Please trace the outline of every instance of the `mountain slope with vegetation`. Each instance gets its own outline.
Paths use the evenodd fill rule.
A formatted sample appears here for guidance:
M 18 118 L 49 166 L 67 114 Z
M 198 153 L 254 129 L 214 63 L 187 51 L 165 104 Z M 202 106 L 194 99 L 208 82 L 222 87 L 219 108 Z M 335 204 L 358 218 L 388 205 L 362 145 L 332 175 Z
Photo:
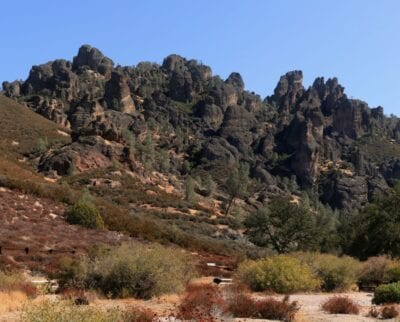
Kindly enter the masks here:
M 382 107 L 370 108 L 365 102 L 349 98 L 336 78 L 317 78 L 309 88 L 304 88 L 302 71 L 289 72 L 281 77 L 272 95 L 265 98 L 246 90 L 241 74 L 234 72 L 225 80 L 213 75 L 211 68 L 195 60 L 189 60 L 177 55 L 169 55 L 161 64 L 142 62 L 134 66 L 117 66 L 97 49 L 84 44 L 72 61 L 59 59 L 33 67 L 25 81 L 4 82 L 0 105 L 8 105 L 11 112 L 22 111 L 20 118 L 1 119 L 11 140 L 2 141 L 1 146 L 24 157 L 24 167 L 31 167 L 33 176 L 41 176 L 78 193 L 84 189 L 90 190 L 107 228 L 124 232 L 136 237 L 177 244 L 186 248 L 228 254 L 236 253 L 241 250 L 248 254 L 253 254 L 264 250 L 296 250 L 349 251 L 352 247 L 343 244 L 352 233 L 350 228 L 357 212 L 376 199 L 386 195 L 400 177 L 400 119 L 385 116 Z M 251 221 L 274 229 L 268 236 L 245 236 L 254 232 Z M 284 246 L 276 244 L 278 222 L 283 235 L 302 235 L 297 239 L 280 241 Z M 285 209 L 293 209 L 301 217 L 291 218 Z M 15 132 L 6 125 L 15 123 L 22 127 Z M 307 226 L 307 237 L 302 234 L 303 224 Z M 25 128 L 26 123 L 41 130 L 40 134 L 35 128 Z M 255 219 L 248 219 L 249 214 L 258 214 Z M 288 202 L 276 202 L 278 196 Z M 34 115 L 32 111 L 52 121 Z M 309 238 L 318 233 L 319 239 Z M 23 118 L 29 112 L 29 120 Z

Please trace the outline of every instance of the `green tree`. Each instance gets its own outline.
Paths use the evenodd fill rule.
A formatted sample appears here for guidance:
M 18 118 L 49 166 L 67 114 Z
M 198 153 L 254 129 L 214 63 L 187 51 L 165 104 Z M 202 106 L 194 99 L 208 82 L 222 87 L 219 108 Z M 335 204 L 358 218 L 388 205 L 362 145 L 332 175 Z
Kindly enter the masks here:
M 161 150 L 161 151 L 159 154 L 159 167 L 161 171 L 161 172 L 168 173 L 168 172 L 170 169 L 170 155 L 168 151 L 166 150 Z
M 49 146 L 48 140 L 46 136 L 45 138 L 38 138 L 35 144 L 34 150 L 33 152 L 37 154 L 40 154 L 46 152 Z
M 187 176 L 185 183 L 185 199 L 190 202 L 194 202 L 196 197 L 195 194 L 195 183 L 194 179 L 190 176 Z
M 211 197 L 212 197 L 215 192 L 215 191 L 217 187 L 217 183 L 215 182 L 210 174 L 207 174 L 205 181 L 206 196 Z
M 249 237 L 250 241 L 259 246 L 270 246 L 279 253 L 285 253 L 298 250 L 311 250 L 316 248 L 317 241 L 316 238 L 317 232 L 315 218 L 314 214 L 307 208 L 297 204 L 290 202 L 289 197 L 278 197 L 271 200 L 268 207 L 260 209 L 249 216 L 244 222 L 246 229 L 246 233 Z
M 361 258 L 365 258 L 382 254 L 386 254 L 395 257 L 400 256 L 400 184 L 397 184 L 394 188 L 389 191 L 387 195 L 379 198 L 365 208 L 359 215 L 355 215 L 350 224 L 352 225 L 354 238 L 350 251 L 353 254 Z
M 139 149 L 141 153 L 141 156 L 142 162 L 146 170 L 148 171 L 152 169 L 154 165 L 155 157 L 155 148 L 153 140 L 151 135 L 150 132 L 139 146 Z
M 75 224 L 83 226 L 87 228 L 104 228 L 104 222 L 88 190 L 84 190 L 82 194 L 75 204 L 69 207 L 68 208 L 65 213 L 66 221 L 71 224 Z
M 231 173 L 226 182 L 226 188 L 229 195 L 229 199 L 228 204 L 226 208 L 225 215 L 229 214 L 229 212 L 236 198 L 242 198 L 246 196 L 247 192 L 248 185 L 249 179 L 249 165 L 246 163 L 240 163 L 238 168 L 235 168 Z

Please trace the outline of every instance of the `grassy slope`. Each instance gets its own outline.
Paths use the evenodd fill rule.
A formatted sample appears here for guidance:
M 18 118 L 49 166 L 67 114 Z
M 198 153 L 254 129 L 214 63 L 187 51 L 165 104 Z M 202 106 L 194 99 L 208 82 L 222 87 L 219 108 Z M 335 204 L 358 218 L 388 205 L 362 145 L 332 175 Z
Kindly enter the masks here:
M 379 163 L 394 158 L 400 158 L 400 144 L 383 136 L 374 135 L 376 136 L 367 136 L 362 138 L 357 142 L 357 146 L 361 149 L 370 161 Z
M 168 194 L 154 187 L 140 184 L 127 178 L 113 178 L 121 181 L 122 187 L 113 190 L 101 188 L 92 190 L 107 226 L 110 230 L 121 231 L 133 237 L 140 237 L 146 240 L 164 243 L 173 243 L 185 248 L 200 250 L 213 253 L 228 254 L 237 253 L 238 246 L 235 242 L 211 238 L 211 234 L 216 231 L 216 226 L 221 223 L 209 218 L 211 214 L 201 206 L 183 201 L 180 197 Z M 50 146 L 66 144 L 71 139 L 60 134 L 57 125 L 14 101 L 0 95 L 0 183 L 10 188 L 38 196 L 69 203 L 74 201 L 82 189 L 86 187 L 86 181 L 91 178 L 108 177 L 107 173 L 109 169 L 99 169 L 72 176 L 61 181 L 68 184 L 64 187 L 58 183 L 48 183 L 42 175 L 37 173 L 29 161 L 23 162 L 17 161 L 25 156 L 30 156 L 36 145 L 39 138 L 46 138 Z M 168 207 L 177 208 L 181 211 L 187 212 L 189 207 L 197 209 L 203 215 L 199 216 L 177 215 L 167 215 L 164 210 Z M 151 204 L 164 209 L 149 212 L 139 208 L 134 217 L 130 211 L 131 203 L 138 205 Z M 145 194 L 148 188 L 156 192 L 156 196 Z M 18 145 L 12 144 L 18 141 Z
M 36 174 L 27 162 L 16 161 L 31 154 L 35 148 L 39 139 L 47 139 L 49 146 L 60 145 L 66 144 L 70 141 L 69 137 L 62 135 L 58 132 L 59 128 L 56 124 L 48 120 L 14 101 L 4 96 L 0 95 L 0 175 L 12 176 L 21 179 L 34 179 L 38 180 L 42 177 Z

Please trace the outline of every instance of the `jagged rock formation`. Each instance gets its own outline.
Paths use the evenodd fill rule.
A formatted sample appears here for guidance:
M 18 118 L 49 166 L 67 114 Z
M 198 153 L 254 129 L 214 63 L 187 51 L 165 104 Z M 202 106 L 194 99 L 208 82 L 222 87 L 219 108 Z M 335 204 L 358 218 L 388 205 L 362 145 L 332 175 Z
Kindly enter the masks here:
M 143 62 L 134 67 L 114 67 L 114 63 L 97 49 L 84 44 L 72 62 L 59 60 L 32 67 L 26 82 L 2 83 L 5 95 L 24 102 L 27 106 L 55 122 L 71 129 L 74 142 L 58 151 L 52 151 L 42 156 L 40 166 L 41 171 L 56 171 L 61 175 L 67 174 L 72 167 L 81 171 L 94 167 L 106 167 L 116 160 L 134 169 L 146 147 L 156 153 L 170 156 L 170 172 L 175 174 L 184 173 L 184 162 L 189 160 L 195 169 L 206 169 L 217 176 L 216 169 L 233 167 L 239 162 L 249 162 L 252 177 L 260 181 L 262 188 L 256 194 L 263 196 L 285 190 L 293 190 L 296 185 L 311 191 L 318 191 L 321 200 L 335 208 L 349 209 L 363 205 L 377 193 L 384 191 L 393 180 L 400 178 L 400 120 L 384 116 L 382 107 L 371 108 L 364 102 L 348 98 L 337 79 L 317 78 L 309 88 L 304 88 L 302 71 L 292 71 L 281 77 L 272 95 L 262 100 L 260 96 L 246 90 L 240 73 L 233 73 L 225 80 L 213 75 L 211 68 L 198 62 L 175 55 L 167 56 L 161 65 Z M 132 147 L 132 140 L 144 144 L 140 149 Z M 150 136 L 155 147 L 143 141 Z

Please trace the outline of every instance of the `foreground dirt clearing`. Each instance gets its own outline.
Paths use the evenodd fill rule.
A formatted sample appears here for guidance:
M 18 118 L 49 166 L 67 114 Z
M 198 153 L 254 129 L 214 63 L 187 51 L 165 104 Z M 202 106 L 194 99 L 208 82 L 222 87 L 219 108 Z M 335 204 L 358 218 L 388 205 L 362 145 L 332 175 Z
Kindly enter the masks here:
M 371 305 L 372 293 L 359 293 L 329 294 L 299 294 L 291 296 L 291 300 L 299 301 L 301 309 L 297 315 L 296 322 L 330 322 L 373 321 L 378 321 L 375 319 L 366 317 Z M 115 300 L 93 299 L 90 305 L 103 309 L 118 307 L 124 309 L 135 306 L 151 309 L 160 316 L 167 317 L 173 313 L 180 302 L 180 297 L 176 295 L 168 295 L 146 301 L 133 299 Z M 327 299 L 335 295 L 347 296 L 361 306 L 361 313 L 358 315 L 333 315 L 322 312 L 321 305 Z M 14 308 L 9 307 L 8 309 L 0 313 L 0 321 L 18 321 L 18 311 Z M 241 319 L 226 318 L 220 321 L 269 321 L 271 320 Z M 38 302 L 46 298 L 50 298 L 54 300 L 57 297 L 49 295 L 35 299 L 34 302 Z M 171 319 L 165 319 L 165 321 L 175 321 L 172 317 Z M 258 294 L 257 297 L 264 297 L 264 295 Z M 280 296 L 276 298 L 282 298 Z
M 296 321 L 301 322 L 325 322 L 336 321 L 340 322 L 355 321 L 378 321 L 375 319 L 366 317 L 371 307 L 372 293 L 358 292 L 353 293 L 333 294 L 299 294 L 290 296 L 291 301 L 298 301 L 301 306 L 301 310 L 298 314 Z M 359 305 L 361 309 L 359 315 L 333 315 L 324 313 L 321 309 L 321 305 L 329 298 L 334 296 L 347 296 Z

